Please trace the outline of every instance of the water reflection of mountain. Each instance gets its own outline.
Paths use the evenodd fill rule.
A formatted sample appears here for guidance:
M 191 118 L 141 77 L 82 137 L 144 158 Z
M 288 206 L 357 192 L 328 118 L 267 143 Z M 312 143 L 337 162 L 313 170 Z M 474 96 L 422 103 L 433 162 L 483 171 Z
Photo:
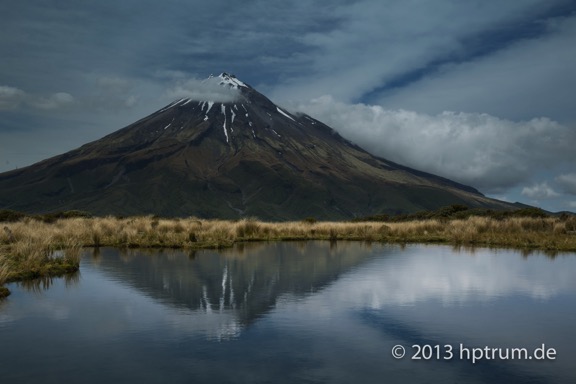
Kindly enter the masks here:
M 122 284 L 127 284 L 162 302 L 180 308 L 186 308 L 197 314 L 222 314 L 228 317 L 232 316 L 236 325 L 242 328 L 274 307 L 279 297 L 286 295 L 302 296 L 321 289 L 374 254 L 373 248 L 361 243 L 297 242 L 276 242 L 243 244 L 224 251 L 199 251 L 190 254 L 180 251 L 123 251 L 115 249 L 103 249 L 93 261 L 106 274 Z

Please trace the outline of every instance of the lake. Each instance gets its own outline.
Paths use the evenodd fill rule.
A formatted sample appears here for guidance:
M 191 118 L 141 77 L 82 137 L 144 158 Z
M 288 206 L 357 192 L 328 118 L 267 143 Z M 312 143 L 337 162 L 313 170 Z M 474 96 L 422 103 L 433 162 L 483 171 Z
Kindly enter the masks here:
M 231 249 L 202 251 L 86 249 L 79 273 L 64 277 L 8 285 L 13 294 L 0 303 L 0 380 L 5 383 L 45 382 L 126 383 L 576 383 L 576 253 L 552 255 L 497 249 L 459 249 L 447 246 L 370 244 L 358 242 L 313 242 L 243 243 Z

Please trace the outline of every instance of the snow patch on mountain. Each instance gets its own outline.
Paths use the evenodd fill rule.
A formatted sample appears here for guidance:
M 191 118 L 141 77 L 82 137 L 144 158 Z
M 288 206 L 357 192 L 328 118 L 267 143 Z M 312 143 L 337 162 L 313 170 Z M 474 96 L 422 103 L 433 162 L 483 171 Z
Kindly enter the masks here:
M 293 121 L 295 121 L 295 119 L 290 116 L 285 112 L 278 107 L 276 107 L 277 111 L 281 114 Z
M 221 111 L 224 116 L 224 121 L 223 126 L 224 132 L 226 139 L 227 144 L 229 142 L 229 138 L 228 133 L 226 126 L 226 108 L 224 104 L 222 104 L 221 107 Z

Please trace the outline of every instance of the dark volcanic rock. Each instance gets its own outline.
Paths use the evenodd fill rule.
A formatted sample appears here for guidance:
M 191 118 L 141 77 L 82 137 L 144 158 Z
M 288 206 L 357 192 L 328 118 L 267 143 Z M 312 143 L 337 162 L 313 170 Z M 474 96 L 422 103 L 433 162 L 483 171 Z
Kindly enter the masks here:
M 277 106 L 264 96 L 231 75 L 223 74 L 218 78 L 222 86 L 234 88 L 239 94 L 234 102 L 215 102 L 203 100 L 181 99 L 142 119 L 101 139 L 64 154 L 21 169 L 0 174 L 0 207 L 31 212 L 77 209 L 100 215 L 111 214 L 129 215 L 156 214 L 164 216 L 196 216 L 212 218 L 234 218 L 252 216 L 270 220 L 299 219 L 310 216 L 322 219 L 345 219 L 368 214 L 410 212 L 453 204 L 500 209 L 511 208 L 509 204 L 487 198 L 474 189 L 437 176 L 414 170 L 374 156 L 343 138 L 331 128 L 307 115 L 293 114 Z

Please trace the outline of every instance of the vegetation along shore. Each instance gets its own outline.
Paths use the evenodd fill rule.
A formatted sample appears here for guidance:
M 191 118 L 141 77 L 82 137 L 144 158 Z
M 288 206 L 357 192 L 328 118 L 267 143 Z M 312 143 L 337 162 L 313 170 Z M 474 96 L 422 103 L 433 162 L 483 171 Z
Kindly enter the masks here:
M 531 209 L 505 213 L 499 212 L 469 210 L 464 207 L 452 206 L 437 211 L 395 217 L 374 216 L 349 222 L 323 222 L 310 218 L 296 222 L 264 222 L 253 219 L 231 220 L 207 220 L 195 218 L 171 219 L 151 216 L 120 218 L 116 217 L 93 217 L 76 211 L 40 216 L 32 216 L 12 211 L 0 211 L 0 297 L 9 295 L 9 290 L 1 285 L 8 282 L 31 279 L 46 276 L 57 276 L 79 270 L 81 248 L 103 246 L 140 248 L 186 248 L 190 249 L 231 247 L 235 242 L 252 241 L 322 240 L 336 241 L 341 240 L 398 243 L 434 243 L 473 246 L 506 247 L 552 251 L 576 251 L 576 215 L 550 216 L 538 210 Z

